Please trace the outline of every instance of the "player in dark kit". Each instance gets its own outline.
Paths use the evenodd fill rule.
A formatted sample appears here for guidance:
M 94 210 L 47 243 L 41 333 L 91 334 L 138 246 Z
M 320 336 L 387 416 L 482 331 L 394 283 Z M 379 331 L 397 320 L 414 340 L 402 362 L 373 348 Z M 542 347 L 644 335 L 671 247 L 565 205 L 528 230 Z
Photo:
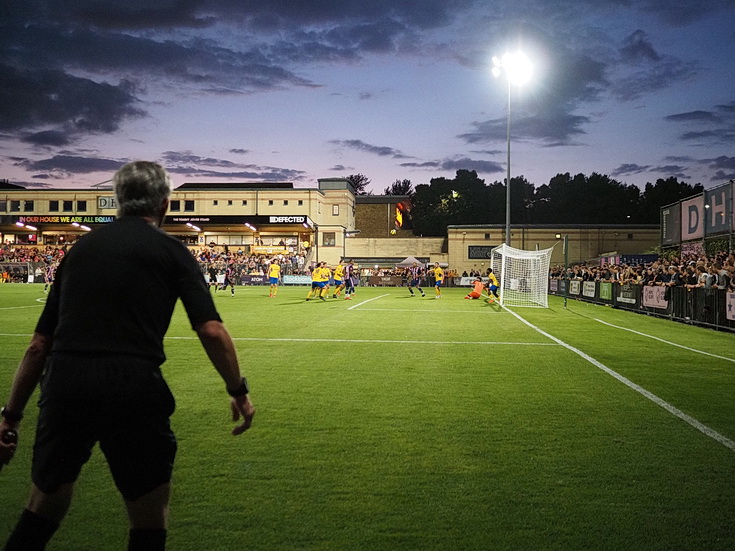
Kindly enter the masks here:
M 425 297 L 425 293 L 420 286 L 420 279 L 423 274 L 423 268 L 419 266 L 415 261 L 412 266 L 408 268 L 408 276 L 407 285 L 411 296 L 415 296 L 413 289 L 414 288 L 418 289 L 422 297 Z
M 235 286 L 235 270 L 234 261 L 230 260 L 225 270 L 225 276 L 223 285 L 221 290 L 225 290 L 229 285 L 231 289 L 231 297 L 234 297 L 235 291 L 234 284 Z
M 171 477 L 177 445 L 169 420 L 176 404 L 159 368 L 165 360 L 163 340 L 179 297 L 190 322 L 229 393 L 233 420 L 244 419 L 231 433 L 238 436 L 250 427 L 255 411 L 249 399 L 247 382 L 241 374 L 234 344 L 220 318 L 196 260 L 183 244 L 158 228 L 167 210 L 170 184 L 167 172 L 154 162 L 135 162 L 124 166 L 114 175 L 114 187 L 119 207 L 117 220 L 82 236 L 63 259 L 29 345 L 18 368 L 0 422 L 0 466 L 9 463 L 16 449 L 19 429 L 25 407 L 42 375 L 38 423 L 32 463 L 32 486 L 30 499 L 6 544 L 5 551 L 43 551 L 70 507 L 74 483 L 98 442 L 126 506 L 130 526 L 128 551 L 159 551 L 165 549 Z M 104 261 L 107 277 L 100 278 L 97 267 Z
M 210 263 L 208 267 L 209 283 L 210 288 L 214 288 L 215 294 L 218 288 L 217 279 L 218 272 L 216 267 L 215 267 L 214 263 Z

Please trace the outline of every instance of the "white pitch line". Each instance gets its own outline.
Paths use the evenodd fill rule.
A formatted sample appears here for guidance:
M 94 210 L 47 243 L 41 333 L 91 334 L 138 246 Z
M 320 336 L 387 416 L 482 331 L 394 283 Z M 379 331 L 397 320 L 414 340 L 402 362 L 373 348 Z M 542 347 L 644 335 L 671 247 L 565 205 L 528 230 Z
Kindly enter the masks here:
M 413 309 L 391 308 L 360 308 L 360 311 L 381 311 L 404 312 L 419 312 L 436 313 L 439 311 L 435 309 Z M 502 310 L 497 312 L 495 311 L 485 309 L 481 310 L 477 309 L 478 310 L 442 310 L 440 311 L 442 315 L 448 314 L 465 313 L 474 313 L 487 314 L 491 312 L 494 314 L 498 313 L 502 313 Z
M 620 326 L 614 325 L 599 319 L 594 320 L 606 325 L 615 328 L 631 332 L 638 335 L 656 340 L 666 344 L 684 349 L 693 352 L 716 358 L 728 361 L 735 363 L 735 358 L 731 358 L 714 354 L 665 340 L 658 337 L 640 332 L 635 330 Z
M 613 370 L 587 354 L 544 331 L 526 320 L 516 313 L 508 309 L 509 312 L 523 323 L 541 334 L 574 353 L 648 399 L 709 437 L 735 452 L 735 442 L 680 410 L 652 393 Z
M 8 307 L 0 307 L 0 310 L 6 310 L 23 309 L 34 308 L 38 308 L 42 306 L 41 304 L 37 305 L 26 306 Z
M 368 299 L 349 307 L 348 310 L 351 310 L 377 299 L 389 296 L 389 294 L 386 294 Z
M 342 343 L 372 344 L 377 343 L 400 344 L 429 344 L 445 345 L 449 344 L 468 345 L 498 345 L 521 346 L 558 346 L 554 343 L 542 342 L 516 342 L 494 341 L 437 341 L 415 340 L 373 339 L 348 339 L 326 338 L 272 338 L 250 337 L 231 337 L 235 341 L 278 342 L 324 342 L 329 343 L 333 342 Z M 192 336 L 167 337 L 166 340 L 198 340 L 198 337 Z

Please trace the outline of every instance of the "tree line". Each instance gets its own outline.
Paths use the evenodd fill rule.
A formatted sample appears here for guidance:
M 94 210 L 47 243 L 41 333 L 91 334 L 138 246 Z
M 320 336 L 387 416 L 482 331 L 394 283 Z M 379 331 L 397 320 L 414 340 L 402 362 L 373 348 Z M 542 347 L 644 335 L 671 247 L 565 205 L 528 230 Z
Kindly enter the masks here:
M 536 187 L 523 176 L 511 178 L 511 224 L 658 224 L 660 220 L 660 208 L 704 191 L 702 184 L 692 185 L 673 177 L 646 184 L 643 190 L 634 185 L 623 184 L 605 175 L 594 173 L 590 175 L 565 173 L 556 175 L 546 184 Z M 410 180 L 397 180 L 383 191 L 387 195 L 407 195 L 410 199 L 410 215 L 403 228 L 412 228 L 415 235 L 432 236 L 445 236 L 447 225 L 504 224 L 506 209 L 506 187 L 504 182 L 495 181 L 489 184 L 477 176 L 476 171 L 458 170 L 453 180 L 443 177 L 431 179 L 429 184 L 419 184 L 414 187 Z M 371 194 L 366 189 L 371 180 L 361 174 L 346 177 L 355 185 L 358 194 Z

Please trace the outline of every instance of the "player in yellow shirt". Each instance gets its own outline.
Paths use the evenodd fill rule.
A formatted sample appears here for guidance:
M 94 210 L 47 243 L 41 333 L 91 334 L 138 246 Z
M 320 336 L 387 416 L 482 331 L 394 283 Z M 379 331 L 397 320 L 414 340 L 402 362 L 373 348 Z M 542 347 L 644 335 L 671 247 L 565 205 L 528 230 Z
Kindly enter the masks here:
M 335 289 L 332 298 L 339 298 L 340 293 L 344 289 L 345 285 L 344 281 L 345 267 L 342 260 L 340 260 L 334 269 L 334 276 L 333 274 Z
M 312 272 L 312 287 L 307 296 L 306 301 L 308 301 L 313 297 L 317 297 L 323 301 L 325 301 L 324 294 L 331 274 L 325 262 L 319 262 Z
M 494 302 L 496 298 L 499 298 L 498 291 L 499 286 L 497 278 L 493 272 L 492 268 L 488 268 L 488 282 L 487 287 L 488 297 L 485 301 L 490 303 Z
M 435 279 L 435 287 L 436 299 L 441 298 L 441 287 L 444 282 L 445 275 L 443 270 L 438 262 L 436 262 L 433 271 Z
M 275 298 L 277 293 L 280 276 L 281 268 L 278 259 L 274 258 L 271 263 L 269 267 L 268 271 L 270 286 L 270 291 L 269 298 Z

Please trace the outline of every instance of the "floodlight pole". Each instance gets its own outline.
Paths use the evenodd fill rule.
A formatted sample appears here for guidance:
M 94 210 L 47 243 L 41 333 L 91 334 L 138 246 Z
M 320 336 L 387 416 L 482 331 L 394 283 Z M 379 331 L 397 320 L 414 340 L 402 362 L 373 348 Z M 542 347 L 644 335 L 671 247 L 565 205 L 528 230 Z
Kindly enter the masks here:
M 506 229 L 505 242 L 509 247 L 511 244 L 511 79 L 508 77 L 508 92 L 507 115 L 507 166 L 506 189 Z

